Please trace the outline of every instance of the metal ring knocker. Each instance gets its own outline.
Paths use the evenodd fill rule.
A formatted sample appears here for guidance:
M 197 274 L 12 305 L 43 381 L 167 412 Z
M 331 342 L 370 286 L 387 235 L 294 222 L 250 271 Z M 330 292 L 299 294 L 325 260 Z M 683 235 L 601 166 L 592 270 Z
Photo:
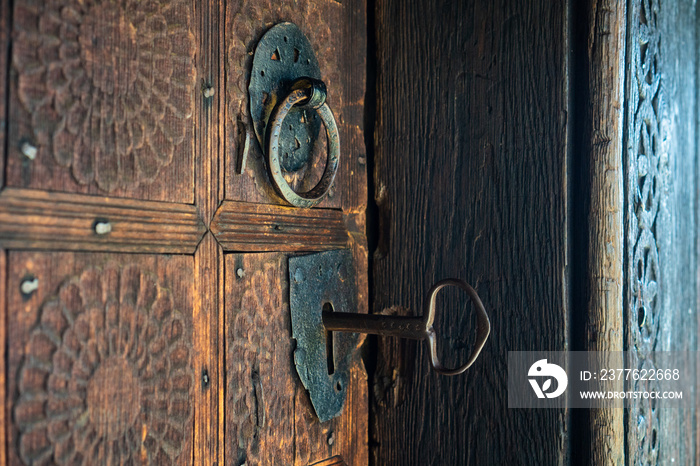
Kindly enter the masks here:
M 326 101 L 326 86 L 321 80 L 305 77 L 296 80 L 291 87 L 291 92 L 279 102 L 272 112 L 268 129 L 267 154 L 269 168 L 274 187 L 287 202 L 296 207 L 311 207 L 321 202 L 328 193 L 329 189 L 333 182 L 338 169 L 340 153 L 339 132 L 332 112 Z M 322 176 L 317 185 L 308 191 L 298 193 L 293 190 L 282 174 L 279 157 L 279 141 L 283 123 L 288 113 L 296 105 L 310 108 L 316 111 L 324 124 L 328 140 L 327 156 L 325 168 Z

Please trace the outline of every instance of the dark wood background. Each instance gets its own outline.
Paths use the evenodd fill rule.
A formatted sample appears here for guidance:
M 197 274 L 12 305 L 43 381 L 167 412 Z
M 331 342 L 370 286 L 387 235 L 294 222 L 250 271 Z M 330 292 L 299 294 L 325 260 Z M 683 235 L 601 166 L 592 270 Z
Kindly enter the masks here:
M 567 22 L 564 2 L 507 0 L 495 1 L 415 1 L 385 0 L 376 2 L 375 33 L 377 98 L 374 164 L 374 189 L 379 229 L 373 261 L 373 312 L 396 304 L 419 312 L 424 296 L 433 282 L 446 277 L 463 277 L 477 289 L 491 317 L 492 333 L 478 361 L 463 377 L 442 377 L 430 370 L 425 347 L 379 339 L 377 367 L 372 382 L 370 447 L 374 464 L 403 465 L 492 464 L 560 464 L 566 461 L 569 443 L 567 413 L 555 410 L 510 410 L 507 406 L 507 350 L 567 350 L 568 324 L 565 282 L 567 273 Z M 449 333 L 444 349 L 466 358 L 468 340 L 455 331 Z M 469 325 L 458 306 L 443 324 L 445 329 Z
M 430 371 L 425 347 L 377 338 L 367 360 L 374 372 L 371 378 L 370 457 L 374 464 L 697 464 L 697 399 L 685 410 L 658 410 L 646 403 L 628 403 L 626 410 L 508 410 L 506 352 L 531 350 L 630 351 L 630 368 L 654 363 L 650 351 L 693 351 L 697 349 L 699 271 L 697 125 L 697 9 L 693 2 L 587 0 L 568 2 L 525 1 L 417 1 L 379 0 L 369 7 L 369 83 L 368 102 L 376 93 L 376 107 L 367 120 L 375 123 L 370 186 L 376 202 L 370 206 L 371 283 L 372 312 L 419 313 L 424 295 L 433 281 L 454 275 L 474 284 L 492 318 L 492 334 L 479 360 L 463 377 L 443 378 Z M 474 323 L 460 316 L 468 309 L 458 296 L 449 296 L 444 307 L 454 312 L 443 321 L 444 352 L 465 358 L 471 340 L 457 331 Z

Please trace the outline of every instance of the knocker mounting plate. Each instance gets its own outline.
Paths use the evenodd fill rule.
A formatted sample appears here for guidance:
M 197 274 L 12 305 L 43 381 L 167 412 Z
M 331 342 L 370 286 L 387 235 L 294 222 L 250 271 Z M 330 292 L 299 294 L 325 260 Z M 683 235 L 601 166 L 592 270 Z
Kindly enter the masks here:
M 297 78 L 308 77 L 321 80 L 320 69 L 314 52 L 307 38 L 297 26 L 291 23 L 281 23 L 271 28 L 262 38 L 256 47 L 249 87 L 250 111 L 256 135 L 264 153 L 266 143 L 266 130 L 272 110 L 291 91 L 291 85 Z M 280 164 L 283 170 L 292 173 L 301 169 L 311 160 L 314 144 L 318 139 L 322 121 L 314 110 L 297 107 L 292 107 L 287 116 L 279 137 Z
M 296 368 L 303 385 L 309 393 L 310 399 L 320 421 L 324 422 L 338 416 L 342 411 L 346 396 L 350 364 L 360 339 L 358 334 L 348 333 L 335 333 L 330 341 L 327 340 L 329 333 L 324 330 L 322 319 L 322 313 L 331 309 L 335 312 L 357 313 L 357 294 L 352 254 L 349 250 L 337 250 L 303 256 L 289 258 L 290 302 L 292 335 L 296 342 L 294 357 Z

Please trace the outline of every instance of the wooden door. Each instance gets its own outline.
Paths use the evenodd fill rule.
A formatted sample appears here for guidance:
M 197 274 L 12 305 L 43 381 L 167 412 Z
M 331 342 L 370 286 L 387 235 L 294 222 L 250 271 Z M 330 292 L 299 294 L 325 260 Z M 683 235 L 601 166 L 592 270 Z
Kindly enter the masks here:
M 491 335 L 480 356 L 465 377 L 442 378 L 424 369 L 428 355 L 411 344 L 379 338 L 371 390 L 371 456 L 376 464 L 653 465 L 698 464 L 697 390 L 685 409 L 658 409 L 647 400 L 626 400 L 625 409 L 508 409 L 507 360 L 509 351 L 628 351 L 627 368 L 655 367 L 653 351 L 697 351 L 700 302 L 698 222 L 698 8 L 692 0 L 587 0 L 566 2 L 507 0 L 378 0 L 370 21 L 378 73 L 374 165 L 379 239 L 372 267 L 373 313 L 402 300 L 413 308 L 432 281 L 451 276 L 463 277 L 476 288 L 491 316 Z M 463 337 L 456 333 L 445 346 L 465 357 L 469 349 Z M 465 325 L 456 315 L 448 324 Z
M 3 165 L 0 198 L 0 279 L 2 283 L 0 345 L 5 409 L 0 411 L 0 464 L 264 464 L 367 464 L 367 379 L 362 363 L 355 357 L 345 409 L 340 417 L 321 425 L 293 368 L 287 259 L 291 254 L 349 247 L 354 254 L 360 312 L 367 312 L 367 252 L 364 215 L 367 193 L 363 129 L 365 45 L 365 8 L 363 2 L 291 1 L 157 1 L 0 0 L 0 143 Z M 315 50 L 341 134 L 341 165 L 329 197 L 313 210 L 287 207 L 271 188 L 249 116 L 247 86 L 255 44 L 267 29 L 282 21 L 293 21 L 305 32 Z M 303 171 L 310 177 L 322 162 L 315 160 Z

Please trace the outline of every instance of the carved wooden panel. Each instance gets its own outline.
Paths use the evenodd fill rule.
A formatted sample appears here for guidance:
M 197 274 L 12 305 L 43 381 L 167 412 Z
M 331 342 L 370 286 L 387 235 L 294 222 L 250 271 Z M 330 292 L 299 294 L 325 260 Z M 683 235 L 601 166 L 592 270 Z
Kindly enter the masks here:
M 627 184 L 626 201 L 626 332 L 631 368 L 657 369 L 654 351 L 696 351 L 698 339 L 698 304 L 697 147 L 697 6 L 693 0 L 681 0 L 671 3 L 655 0 L 630 1 L 627 75 L 626 180 Z M 695 409 L 657 409 L 656 403 L 628 400 L 626 443 L 629 464 L 689 464 L 697 461 L 698 433 L 696 398 Z M 647 381 L 643 387 L 648 390 L 658 389 L 658 381 Z M 635 382 L 632 389 L 640 389 L 642 382 Z M 689 369 L 697 373 L 697 367 Z
M 365 4 L 318 1 L 256 2 L 97 0 L 0 0 L 0 147 L 3 151 L 0 184 L 7 187 L 0 195 L 0 246 L 17 250 L 0 254 L 1 313 L 0 352 L 7 348 L 0 394 L 6 403 L 0 437 L 0 464 L 54 464 L 229 464 L 241 458 L 271 464 L 325 462 L 367 465 L 367 377 L 359 361 L 352 371 L 346 415 L 321 427 L 316 419 L 293 365 L 286 290 L 286 255 L 224 256 L 224 250 L 309 251 L 354 245 L 363 312 L 367 310 L 367 249 L 363 231 L 367 191 L 362 121 L 364 116 Z M 249 53 L 266 28 L 281 20 L 293 20 L 304 28 L 321 56 L 345 154 L 334 190 L 324 210 L 290 211 L 269 189 L 258 153 L 242 176 L 233 172 L 240 152 L 238 129 L 248 127 L 246 79 Z M 235 302 L 252 326 L 238 328 L 228 304 Z M 234 330 L 248 332 L 250 340 L 233 340 Z M 256 427 L 253 438 L 248 437 L 251 415 Z M 235 202 L 222 203 L 227 192 Z
M 269 182 L 262 155 L 250 118 L 248 99 L 249 76 L 255 44 L 270 27 L 280 22 L 289 21 L 297 24 L 308 38 L 318 58 L 322 79 L 327 83 L 329 104 L 334 113 L 340 132 L 341 160 L 336 179 L 329 197 L 318 206 L 362 210 L 366 204 L 366 160 L 363 131 L 365 80 L 365 54 L 359 51 L 364 50 L 366 39 L 364 2 L 336 2 L 304 0 L 269 1 L 245 0 L 236 8 L 227 8 L 226 25 L 227 100 L 226 115 L 226 184 L 225 191 L 227 199 L 261 203 L 286 204 L 275 193 Z M 311 185 L 317 181 L 325 161 L 325 154 L 322 150 L 315 157 L 311 167 L 286 175 L 289 181 L 298 180 L 300 184 Z
M 191 462 L 194 373 L 192 366 L 192 276 L 193 258 L 188 256 L 151 256 L 65 253 L 11 252 L 9 257 L 8 316 L 8 364 L 11 423 L 9 444 L 9 464 L 186 464 Z
M 10 135 L 7 165 L 7 185 L 87 193 L 97 193 L 180 202 L 192 202 L 194 126 L 192 122 L 195 91 L 195 39 L 192 26 L 193 4 L 184 0 L 159 2 L 113 1 L 82 2 L 74 0 L 27 0 L 15 2 L 13 18 L 14 37 L 11 68 Z
M 659 30 L 658 26 L 659 2 L 652 0 L 633 1 L 630 13 L 631 29 L 628 88 L 630 95 L 628 101 L 628 138 L 627 171 L 628 183 L 627 203 L 628 209 L 628 305 L 629 348 L 634 356 L 630 364 L 631 368 L 655 369 L 653 358 L 649 353 L 655 350 L 659 326 L 660 301 L 657 296 L 660 278 L 659 257 L 655 233 L 661 190 L 661 180 L 659 175 L 660 147 L 659 105 L 662 99 L 661 78 L 659 66 Z M 645 402 L 630 402 L 631 407 L 629 419 L 628 434 L 630 460 L 635 463 L 648 462 L 655 465 L 658 461 L 658 447 L 659 417 L 653 405 Z M 650 389 L 658 389 L 656 381 L 650 381 Z
M 226 421 L 225 431 L 226 459 L 233 464 L 285 464 L 306 465 L 340 454 L 347 464 L 367 464 L 367 380 L 360 360 L 352 368 L 345 407 L 341 416 L 326 423 L 319 423 L 307 394 L 298 378 L 292 357 L 294 347 L 290 321 L 287 255 L 272 253 L 261 254 L 227 255 L 225 259 L 225 305 L 226 311 L 225 349 L 226 397 L 225 403 Z M 359 282 L 361 312 L 367 312 L 366 279 Z M 358 248 L 358 269 L 363 266 L 362 248 Z

